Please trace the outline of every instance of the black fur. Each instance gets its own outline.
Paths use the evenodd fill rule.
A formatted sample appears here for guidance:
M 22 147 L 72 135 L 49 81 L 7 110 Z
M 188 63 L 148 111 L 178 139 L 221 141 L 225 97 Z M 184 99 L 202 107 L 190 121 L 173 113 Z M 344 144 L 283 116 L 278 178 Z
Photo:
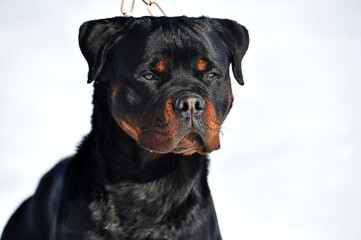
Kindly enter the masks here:
M 229 64 L 232 63 L 234 76 L 243 85 L 241 61 L 248 47 L 248 33 L 244 27 L 231 20 L 223 19 L 177 17 L 173 18 L 161 17 L 126 18 L 118 17 L 87 22 L 80 29 L 79 40 L 81 50 L 89 65 L 88 83 L 95 80 L 94 87 L 92 129 L 82 142 L 74 156 L 60 162 L 43 177 L 35 194 L 23 203 L 10 219 L 3 233 L 2 240 L 18 240 L 143 239 L 194 239 L 221 239 L 215 211 L 207 181 L 208 153 L 219 148 L 219 129 L 230 109 L 233 101 L 230 87 Z M 179 104 L 180 99 L 187 99 L 186 103 Z M 180 106 L 174 107 L 175 101 Z

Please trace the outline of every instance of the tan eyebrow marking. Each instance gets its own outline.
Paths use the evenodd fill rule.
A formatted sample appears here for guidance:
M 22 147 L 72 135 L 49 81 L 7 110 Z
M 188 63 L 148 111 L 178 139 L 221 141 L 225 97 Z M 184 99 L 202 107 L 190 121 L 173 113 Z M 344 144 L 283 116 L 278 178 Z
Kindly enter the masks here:
M 197 68 L 199 71 L 203 71 L 206 70 L 207 62 L 205 60 L 201 59 L 200 59 L 197 64 Z
M 156 71 L 163 72 L 166 70 L 165 62 L 163 60 L 159 60 L 156 64 L 156 68 L 158 70 Z

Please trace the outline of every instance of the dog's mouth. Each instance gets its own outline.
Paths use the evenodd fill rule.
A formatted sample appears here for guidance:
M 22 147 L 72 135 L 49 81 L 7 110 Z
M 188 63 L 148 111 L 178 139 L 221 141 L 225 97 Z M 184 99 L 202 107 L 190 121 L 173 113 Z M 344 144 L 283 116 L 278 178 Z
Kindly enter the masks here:
M 149 142 L 150 139 L 144 135 L 140 135 L 138 140 L 138 144 L 145 149 L 153 152 L 162 153 L 167 153 L 171 152 L 186 155 L 190 155 L 194 153 L 207 154 L 211 152 L 220 148 L 219 137 L 219 133 L 215 138 L 211 139 L 207 138 L 205 134 L 201 134 L 197 132 L 193 129 L 182 136 L 173 138 L 171 137 L 165 139 L 163 135 L 152 132 L 153 138 Z M 169 136 L 179 135 L 179 133 L 175 133 L 169 132 Z
M 196 152 L 203 154 L 210 152 L 209 150 L 207 151 L 204 141 L 201 136 L 201 135 L 196 132 L 192 131 L 191 131 L 182 138 L 177 145 L 172 151 L 172 152 L 180 154 L 188 155 L 192 154 Z
M 220 127 L 216 124 L 212 122 L 210 125 L 206 120 L 201 122 L 203 123 L 195 126 L 190 124 L 185 124 L 180 121 L 175 121 L 164 126 L 158 126 L 146 127 L 143 129 L 133 127 L 124 121 L 119 124 L 130 136 L 134 138 L 141 147 L 149 151 L 163 154 L 171 152 L 186 155 L 190 155 L 194 153 L 207 154 L 220 148 L 220 144 L 219 133 Z
M 196 118 L 183 118 L 176 114 L 169 102 L 164 105 L 164 108 L 156 114 L 154 119 L 147 124 L 131 124 L 127 121 L 118 121 L 119 125 L 133 138 L 135 139 L 140 146 L 146 150 L 163 154 L 172 152 L 178 154 L 189 155 L 194 153 L 207 154 L 220 148 L 220 140 L 219 135 L 220 129 L 220 125 L 216 119 L 214 108 L 210 103 L 207 104 L 208 108 L 205 109 L 204 113 Z
M 197 124 L 194 124 L 195 121 L 182 121 L 182 119 L 175 120 L 165 126 L 159 127 L 147 128 L 150 130 L 143 131 L 139 136 L 137 141 L 139 145 L 146 149 L 154 152 L 163 153 L 173 152 L 178 154 L 189 155 L 194 153 L 207 154 L 220 148 L 220 140 L 219 136 L 220 128 L 217 124 L 204 117 L 197 120 Z

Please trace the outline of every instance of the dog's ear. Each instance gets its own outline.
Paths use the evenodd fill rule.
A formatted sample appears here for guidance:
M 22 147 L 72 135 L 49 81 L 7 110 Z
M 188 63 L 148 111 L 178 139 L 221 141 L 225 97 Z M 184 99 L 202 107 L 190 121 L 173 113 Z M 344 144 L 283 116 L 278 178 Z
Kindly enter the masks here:
M 131 22 L 132 18 L 120 17 L 115 17 L 115 18 L 96 20 L 86 22 L 80 27 L 79 34 L 79 43 L 81 51 L 87 61 L 89 66 L 88 79 L 88 83 L 90 83 L 95 80 L 96 80 L 102 69 L 106 59 L 108 51 L 120 40 L 128 28 L 129 22 Z
M 237 81 L 240 85 L 244 85 L 243 77 L 242 73 L 241 64 L 243 58 L 248 48 L 249 44 L 249 37 L 247 29 L 243 26 L 232 20 L 226 19 L 211 19 L 213 26 L 222 39 L 226 45 L 228 49 L 228 55 L 229 59 L 232 64 L 232 68 L 234 76 Z

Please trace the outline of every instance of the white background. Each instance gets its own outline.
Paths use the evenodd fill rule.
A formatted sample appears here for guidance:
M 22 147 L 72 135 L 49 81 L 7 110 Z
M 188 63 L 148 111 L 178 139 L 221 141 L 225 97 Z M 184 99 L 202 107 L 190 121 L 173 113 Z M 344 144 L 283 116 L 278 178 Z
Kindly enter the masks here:
M 169 15 L 207 16 L 233 19 L 249 28 L 251 40 L 250 48 L 246 55 L 243 66 L 245 86 L 239 86 L 233 81 L 235 101 L 234 106 L 223 128 L 222 148 L 211 155 L 210 183 L 222 232 L 224 239 L 266 240 L 357 240 L 361 239 L 361 96 L 361 2 L 354 0 L 275 0 L 171 1 L 157 1 Z M 86 85 L 87 65 L 80 52 L 77 40 L 78 29 L 82 22 L 93 19 L 119 16 L 120 1 L 66 0 L 57 2 L 45 0 L 0 0 L 0 230 L 21 201 L 33 193 L 40 177 L 60 159 L 73 153 L 77 144 L 89 130 L 90 124 L 92 85 Z M 141 0 L 136 3 L 135 16 L 148 15 Z

